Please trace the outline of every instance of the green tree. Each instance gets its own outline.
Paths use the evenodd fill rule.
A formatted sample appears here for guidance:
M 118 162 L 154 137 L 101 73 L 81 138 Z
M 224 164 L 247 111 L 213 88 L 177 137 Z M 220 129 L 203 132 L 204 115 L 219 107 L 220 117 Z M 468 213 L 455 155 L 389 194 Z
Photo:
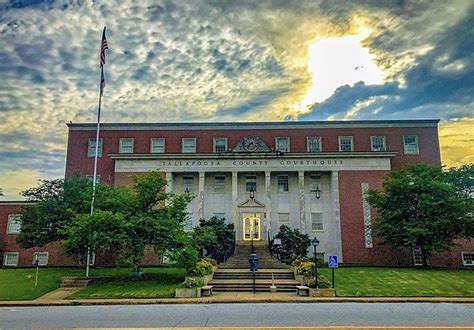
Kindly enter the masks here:
M 232 249 L 234 245 L 234 239 L 235 235 L 233 223 L 225 224 L 225 218 L 219 218 L 213 215 L 209 220 L 201 219 L 199 226 L 194 229 L 194 237 L 197 247 L 200 251 L 205 250 L 205 257 L 210 257 L 220 262 L 224 261 L 225 257 L 233 253 Z
M 421 248 L 424 266 L 429 264 L 429 259 L 433 252 L 448 250 L 454 245 L 456 239 L 472 237 L 474 232 L 474 227 L 472 211 L 473 199 L 469 197 L 462 185 L 452 183 L 453 177 L 460 175 L 454 170 L 443 172 L 442 167 L 419 164 L 413 164 L 391 173 L 383 183 L 383 191 L 369 190 L 367 198 L 368 202 L 377 209 L 377 217 L 373 227 L 375 233 L 383 238 L 383 242 L 397 248 Z
M 298 258 L 304 257 L 307 255 L 307 251 L 311 243 L 308 235 L 300 232 L 298 229 L 292 229 L 285 225 L 281 225 L 279 233 L 274 237 L 281 239 L 281 245 L 272 245 L 271 249 L 274 254 L 279 254 L 282 261 L 288 262 L 292 262 Z

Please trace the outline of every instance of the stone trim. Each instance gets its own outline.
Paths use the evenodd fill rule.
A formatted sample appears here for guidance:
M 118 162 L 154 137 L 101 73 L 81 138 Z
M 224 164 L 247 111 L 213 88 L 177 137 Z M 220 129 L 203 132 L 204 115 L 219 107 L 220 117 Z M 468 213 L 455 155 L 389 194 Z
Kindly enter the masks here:
M 373 248 L 372 232 L 371 213 L 370 205 L 367 200 L 367 195 L 369 188 L 369 184 L 367 183 L 361 183 L 362 201 L 363 212 L 364 224 L 364 234 L 365 248 Z

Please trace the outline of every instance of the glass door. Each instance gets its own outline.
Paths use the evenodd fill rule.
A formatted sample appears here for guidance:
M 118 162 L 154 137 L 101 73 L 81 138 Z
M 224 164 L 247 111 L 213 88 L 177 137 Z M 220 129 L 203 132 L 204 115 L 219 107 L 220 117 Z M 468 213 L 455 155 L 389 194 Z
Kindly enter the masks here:
M 243 240 L 260 240 L 261 238 L 261 227 L 259 214 L 244 214 L 243 217 Z

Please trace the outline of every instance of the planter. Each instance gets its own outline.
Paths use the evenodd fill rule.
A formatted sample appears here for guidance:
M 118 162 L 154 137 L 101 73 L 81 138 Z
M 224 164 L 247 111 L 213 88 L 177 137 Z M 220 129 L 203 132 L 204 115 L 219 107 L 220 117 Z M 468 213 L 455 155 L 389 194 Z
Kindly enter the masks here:
M 295 280 L 300 282 L 301 285 L 305 285 L 305 277 L 302 275 L 295 275 Z
M 309 288 L 309 296 L 312 297 L 335 297 L 335 289 L 329 288 L 317 288 L 319 289 L 313 288 Z
M 175 291 L 175 297 L 178 298 L 196 298 L 201 297 L 201 288 L 176 288 Z
M 218 270 L 218 266 L 216 265 L 217 266 L 213 266 L 213 273 L 217 271 Z
M 185 280 L 189 278 L 196 279 L 194 280 L 198 281 L 202 283 L 202 285 L 206 285 L 212 280 L 213 276 L 214 275 L 206 275 L 202 277 L 188 276 L 185 277 Z

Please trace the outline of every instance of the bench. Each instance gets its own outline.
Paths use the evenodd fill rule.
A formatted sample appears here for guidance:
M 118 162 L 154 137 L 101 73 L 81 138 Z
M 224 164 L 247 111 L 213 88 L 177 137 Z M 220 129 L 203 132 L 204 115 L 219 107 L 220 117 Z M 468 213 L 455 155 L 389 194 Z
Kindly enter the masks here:
M 201 296 L 211 296 L 213 293 L 212 288 L 214 287 L 212 286 L 203 286 L 201 289 Z
M 309 296 L 309 287 L 305 286 L 296 286 L 297 294 L 299 296 Z

